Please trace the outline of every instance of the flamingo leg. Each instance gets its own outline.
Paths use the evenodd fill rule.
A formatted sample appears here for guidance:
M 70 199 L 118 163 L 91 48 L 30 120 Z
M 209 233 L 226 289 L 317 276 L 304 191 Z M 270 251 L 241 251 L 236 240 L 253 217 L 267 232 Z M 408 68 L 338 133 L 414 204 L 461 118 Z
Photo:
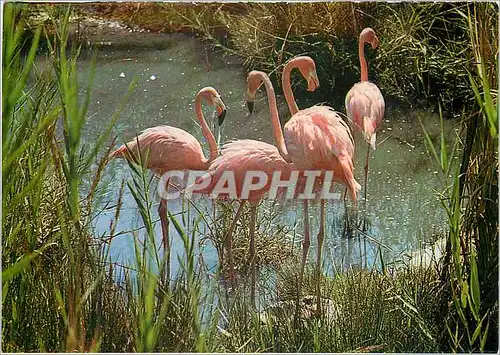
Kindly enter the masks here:
M 225 239 L 225 246 L 228 259 L 229 273 L 229 279 L 233 287 L 236 280 L 234 268 L 234 261 L 232 251 L 232 247 L 233 235 L 237 222 L 241 216 L 245 202 L 246 201 L 241 201 L 235 216 L 231 224 L 228 232 Z
M 347 193 L 348 189 L 349 188 L 345 187 L 342 199 L 344 204 L 345 212 L 345 227 L 344 231 L 346 236 L 348 236 L 350 226 L 349 213 L 346 201 L 347 201 Z
M 367 190 L 367 181 L 369 165 L 370 148 L 371 148 L 369 144 L 367 147 L 366 160 L 365 159 L 364 173 L 364 192 L 363 190 L 364 196 L 364 201 L 363 199 L 364 207 L 365 217 L 363 220 L 363 225 L 362 230 L 366 232 L 366 216 Z
M 164 258 L 166 258 L 166 266 L 165 270 L 166 280 L 170 280 L 170 254 L 169 231 L 169 220 L 167 215 L 168 211 L 167 206 L 167 199 L 161 199 L 158 209 L 158 213 L 160 217 L 162 232 L 162 243 L 164 255 Z
M 255 236 L 256 214 L 256 208 L 258 207 L 252 204 L 250 210 L 251 214 L 250 219 L 250 254 L 251 288 L 251 302 L 254 307 L 255 305 L 255 297 L 256 277 L 255 254 Z
M 321 313 L 321 291 L 320 287 L 321 279 L 321 260 L 322 248 L 324 239 L 325 227 L 325 200 L 321 198 L 320 203 L 320 229 L 317 238 L 318 242 L 317 257 L 317 282 L 316 286 L 317 306 L 316 311 L 318 315 Z
M 308 204 L 308 200 L 304 200 L 303 203 L 304 228 L 304 235 L 302 255 L 301 266 L 298 283 L 297 288 L 297 302 L 296 317 L 298 316 L 300 300 L 301 296 L 301 291 L 303 280 L 304 273 L 305 269 L 305 265 L 310 245 L 310 236 L 309 223 Z

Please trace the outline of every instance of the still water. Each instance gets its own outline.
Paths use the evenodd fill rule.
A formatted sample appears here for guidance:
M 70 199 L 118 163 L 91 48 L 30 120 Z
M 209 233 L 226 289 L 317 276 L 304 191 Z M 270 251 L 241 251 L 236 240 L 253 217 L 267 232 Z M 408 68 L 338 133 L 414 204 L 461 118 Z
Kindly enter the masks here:
M 246 76 L 242 64 L 235 58 L 219 56 L 198 40 L 182 35 L 155 35 L 153 42 L 145 38 L 134 44 L 115 46 L 102 46 L 97 57 L 96 72 L 87 124 L 84 133 L 84 142 L 94 142 L 98 133 L 102 132 L 125 96 L 131 81 L 135 78 L 137 85 L 125 106 L 114 129 L 120 143 L 129 140 L 146 128 L 161 125 L 172 125 L 190 132 L 207 148 L 197 122 L 194 107 L 194 96 L 204 86 L 214 86 L 221 95 L 228 109 L 220 140 L 248 138 L 273 143 L 267 97 L 262 89 L 258 95 L 253 115 L 249 115 L 245 106 Z M 345 205 L 339 201 L 328 203 L 326 248 L 324 255 L 327 267 L 369 266 L 375 262 L 380 247 L 386 262 L 399 259 L 406 253 L 417 249 L 423 243 L 446 231 L 445 214 L 435 193 L 443 187 L 441 172 L 426 152 L 420 119 L 431 133 L 439 132 L 439 117 L 430 112 L 401 111 L 388 105 L 385 120 L 378 134 L 378 149 L 371 153 L 368 192 L 367 217 L 369 224 L 366 238 L 346 238 L 344 234 Z M 102 238 L 108 235 L 115 211 L 111 206 L 116 204 L 121 180 L 130 178 L 129 168 L 123 160 L 114 160 L 105 169 L 97 211 L 101 209 L 94 220 L 95 235 Z M 123 205 L 111 246 L 111 258 L 119 263 L 132 263 L 134 230 L 141 236 L 142 220 L 129 190 L 125 187 Z M 302 234 L 302 211 L 299 203 L 288 202 L 280 207 L 276 223 L 286 226 L 297 242 Z M 356 180 L 362 185 L 366 144 L 359 134 L 355 134 L 357 148 L 355 167 Z M 171 223 L 170 232 L 172 243 L 172 274 L 179 266 L 176 254 L 183 255 L 183 245 Z M 215 250 L 208 242 L 200 250 L 209 270 L 215 271 L 218 259 Z M 314 238 L 318 229 L 318 206 L 312 206 L 311 217 L 312 238 L 311 261 L 314 255 Z M 90 56 L 80 59 L 80 79 L 84 86 L 91 66 Z M 281 93 L 277 92 L 280 115 L 283 124 L 290 117 Z M 169 209 L 181 220 L 182 206 L 180 202 L 169 202 Z M 211 202 L 199 198 L 196 203 L 200 209 L 211 210 Z M 212 107 L 204 107 L 205 116 L 210 123 L 215 117 Z M 153 218 L 158 218 L 157 211 L 158 199 L 152 191 L 153 206 L 152 211 Z M 162 238 L 159 221 L 156 225 L 158 246 Z M 314 93 L 307 93 L 303 100 L 314 103 Z M 447 125 L 446 130 L 453 136 L 453 128 Z M 195 214 L 191 208 L 190 219 L 196 219 Z M 338 186 L 337 191 L 343 192 L 343 187 Z M 346 95 L 333 92 L 332 95 Z

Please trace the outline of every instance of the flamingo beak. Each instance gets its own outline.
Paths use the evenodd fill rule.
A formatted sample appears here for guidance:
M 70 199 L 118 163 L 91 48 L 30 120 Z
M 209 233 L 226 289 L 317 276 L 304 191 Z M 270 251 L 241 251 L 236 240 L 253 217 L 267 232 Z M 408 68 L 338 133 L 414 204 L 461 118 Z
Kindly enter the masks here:
M 226 114 L 227 111 L 225 106 L 221 99 L 219 98 L 218 98 L 215 103 L 216 108 L 218 117 L 218 125 L 220 126 L 223 124 Z
M 253 112 L 256 91 L 254 92 L 253 92 L 249 89 L 248 88 L 246 95 L 246 105 L 250 114 L 254 113 Z
M 376 132 L 369 134 L 368 133 L 364 135 L 365 140 L 371 147 L 375 152 L 376 148 Z
M 220 127 L 223 123 L 224 122 L 227 111 L 225 110 L 226 109 L 222 110 L 218 116 L 218 124 Z
M 319 80 L 316 71 L 314 70 L 309 73 L 307 83 L 308 84 L 307 91 L 311 92 L 316 90 L 319 86 Z
M 379 40 L 377 36 L 375 34 L 374 37 L 372 41 L 371 42 L 372 49 L 376 49 L 377 48 L 379 44 Z
M 249 113 L 251 114 L 253 113 L 254 105 L 254 101 L 246 101 L 246 103 Z

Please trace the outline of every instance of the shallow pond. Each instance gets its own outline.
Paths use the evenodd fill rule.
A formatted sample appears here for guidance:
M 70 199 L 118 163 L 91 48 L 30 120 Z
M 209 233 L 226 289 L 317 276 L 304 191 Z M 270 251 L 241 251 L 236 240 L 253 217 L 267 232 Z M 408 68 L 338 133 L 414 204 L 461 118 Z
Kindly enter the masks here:
M 203 43 L 193 38 L 182 35 L 156 35 L 144 36 L 133 44 L 124 39 L 120 45 L 103 46 L 99 51 L 88 121 L 84 133 L 84 141 L 91 142 L 103 130 L 122 100 L 132 79 L 137 79 L 137 86 L 124 108 L 115 129 L 120 142 L 131 139 L 145 128 L 167 124 L 185 129 L 203 141 L 194 110 L 194 97 L 200 88 L 210 85 L 218 90 L 229 110 L 221 134 L 221 143 L 228 139 L 249 138 L 273 143 L 266 95 L 262 89 L 258 95 L 254 113 L 249 115 L 245 106 L 246 76 L 242 64 L 234 58 L 223 58 L 214 53 Z M 435 192 L 443 187 L 438 166 L 427 155 L 419 119 L 433 135 L 439 133 L 439 117 L 429 112 L 402 112 L 390 105 L 386 110 L 386 117 L 378 136 L 379 147 L 371 154 L 368 187 L 367 218 L 370 224 L 365 237 L 346 238 L 344 227 L 346 208 L 342 202 L 328 203 L 327 230 L 325 258 L 327 267 L 343 267 L 372 265 L 378 257 L 380 247 L 386 262 L 400 258 L 405 253 L 419 248 L 420 244 L 445 231 L 445 215 Z M 107 236 L 115 213 L 113 208 L 102 208 L 115 204 L 122 179 L 130 179 L 129 168 L 123 160 L 111 161 L 105 170 L 98 207 L 104 209 L 95 218 L 95 236 Z M 137 230 L 140 236 L 142 223 L 137 207 L 129 191 L 125 187 L 122 209 L 115 233 L 124 232 L 112 240 L 111 257 L 119 263 L 132 262 L 134 233 L 126 231 Z M 302 211 L 299 204 L 289 202 L 280 207 L 276 223 L 286 226 L 297 242 L 302 236 Z M 357 148 L 355 168 L 356 179 L 363 185 L 363 170 L 366 146 L 359 134 L 355 134 Z M 183 254 L 183 247 L 171 223 L 170 235 L 173 241 L 172 273 L 179 267 L 175 253 Z M 203 251 L 204 260 L 210 270 L 215 271 L 218 256 L 208 242 Z M 315 236 L 317 232 L 318 206 L 312 206 L 311 217 L 312 237 L 311 262 L 314 255 Z M 84 57 L 80 61 L 80 79 L 84 85 L 91 66 L 90 58 Z M 283 125 L 289 117 L 280 92 L 278 101 Z M 181 213 L 182 205 L 178 202 L 169 202 L 172 213 Z M 196 200 L 201 209 L 211 209 L 211 202 Z M 205 115 L 209 122 L 214 118 L 213 109 L 205 108 Z M 158 199 L 152 192 L 154 203 L 152 214 L 156 219 Z M 158 244 L 162 238 L 159 221 L 156 225 Z M 307 93 L 306 101 L 314 101 L 314 93 Z M 449 124 L 445 128 L 452 135 L 454 130 Z M 195 218 L 192 208 L 190 218 Z

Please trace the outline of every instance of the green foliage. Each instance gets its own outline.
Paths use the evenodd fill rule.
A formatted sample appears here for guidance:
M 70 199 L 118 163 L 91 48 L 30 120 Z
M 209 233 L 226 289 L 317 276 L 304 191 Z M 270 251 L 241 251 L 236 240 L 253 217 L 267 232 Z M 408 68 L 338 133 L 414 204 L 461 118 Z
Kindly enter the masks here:
M 276 87 L 280 86 L 280 75 L 285 62 L 296 55 L 310 55 L 316 62 L 321 85 L 314 95 L 314 102 L 326 102 L 341 110 L 344 98 L 351 86 L 359 80 L 358 39 L 361 29 L 367 26 L 374 27 L 380 40 L 379 49 L 365 51 L 368 60 L 370 80 L 378 84 L 386 99 L 394 99 L 410 107 L 442 104 L 446 117 L 459 117 L 464 109 L 470 113 L 475 93 L 468 76 L 479 63 L 478 52 L 488 68 L 484 76 L 489 78 L 490 88 L 496 81 L 496 73 L 491 66 L 498 53 L 498 9 L 495 3 L 373 3 L 325 2 L 321 3 L 280 4 L 276 3 L 243 3 L 233 4 L 219 3 L 181 4 L 165 3 L 105 5 L 101 4 L 89 6 L 105 16 L 118 19 L 132 25 L 138 25 L 153 31 L 193 32 L 206 39 L 222 52 L 239 56 L 249 70 L 263 70 L 269 73 Z M 468 13 L 472 13 L 480 20 L 469 26 Z M 297 85 L 299 100 L 305 91 L 303 85 Z M 471 32 L 477 37 L 472 42 Z
M 489 65 L 496 60 L 498 29 L 495 5 L 475 3 L 427 3 L 382 4 L 375 12 L 377 33 L 379 33 L 381 41 L 376 60 L 376 75 L 383 93 L 388 96 L 392 96 L 409 103 L 441 103 L 449 116 L 458 115 L 465 109 L 469 110 L 474 99 L 474 94 L 469 79 L 469 72 L 477 62 L 473 53 L 480 48 L 486 48 L 484 59 Z M 468 22 L 467 11 L 480 12 L 488 21 L 483 23 L 481 45 L 471 42 L 469 23 Z
M 24 30 L 26 17 L 25 6 L 18 4 L 6 4 L 4 13 L 5 35 L 3 45 L 3 90 L 2 155 L 3 195 L 2 243 L 3 337 L 6 351 L 43 351 L 49 349 L 53 351 L 97 351 L 102 341 L 101 322 L 104 312 L 114 313 L 110 308 L 103 308 L 102 290 L 113 286 L 105 275 L 98 249 L 94 248 L 89 231 L 84 226 L 86 213 L 81 214 L 80 187 L 90 164 L 95 162 L 97 153 L 108 138 L 106 133 L 98 138 L 98 146 L 89 153 L 80 146 L 81 130 L 90 96 L 79 102 L 75 57 L 67 58 L 66 46 L 70 9 L 66 5 L 58 24 L 58 35 L 51 41 L 53 72 L 49 67 L 43 73 L 38 70 L 35 60 L 41 29 L 37 29 L 26 54 Z M 62 149 L 56 127 L 57 120 L 62 121 L 63 130 Z M 101 159 L 97 168 L 98 172 L 103 169 L 105 160 Z
M 267 71 L 277 88 L 281 86 L 281 71 L 288 60 L 297 55 L 309 55 L 315 60 L 321 84 L 319 89 L 315 93 L 316 101 L 325 101 L 337 107 L 343 103 L 343 98 L 353 84 L 359 80 L 357 49 L 358 32 L 366 19 L 363 12 L 371 8 L 371 4 L 335 3 L 286 4 L 272 3 L 249 3 L 237 5 L 229 4 L 218 5 L 210 4 L 184 5 L 164 4 L 162 16 L 168 19 L 171 26 L 175 28 L 181 26 L 190 28 L 208 40 L 224 52 L 239 56 L 247 68 Z M 304 85 L 298 85 L 299 99 L 305 91 Z
M 452 164 L 443 141 L 444 132 L 441 133 L 441 146 L 438 152 L 428 134 L 425 135 L 431 152 L 440 164 L 448 186 L 442 198 L 443 206 L 447 213 L 450 232 L 447 241 L 447 253 L 443 273 L 443 283 L 447 290 L 450 303 L 450 311 L 446 325 L 448 332 L 442 341 L 449 344 L 452 351 L 494 351 L 497 347 L 498 318 L 494 315 L 498 313 L 498 184 L 497 180 L 498 160 L 497 109 L 490 86 L 490 78 L 486 77 L 486 73 L 492 71 L 484 62 L 496 67 L 497 62 L 487 62 L 479 50 L 474 52 L 477 60 L 477 81 L 469 74 L 470 83 L 475 95 L 477 111 L 469 117 L 464 117 L 461 122 L 466 132 L 466 137 L 462 151 L 462 159 L 459 165 Z M 484 13 L 470 12 L 466 18 L 472 43 L 479 49 L 478 32 Z M 485 14 L 490 10 L 484 7 Z
M 364 26 L 372 26 L 380 39 L 380 45 L 376 51 L 369 50 L 364 53 L 368 58 L 370 80 L 377 83 L 385 97 L 396 99 L 411 106 L 441 103 L 447 116 L 458 116 L 464 109 L 468 111 L 474 99 L 474 91 L 469 80 L 469 73 L 479 61 L 475 52 L 480 51 L 485 62 L 489 65 L 496 60 L 498 31 L 497 9 L 495 4 L 429 3 L 374 4 L 332 3 L 291 4 L 250 3 L 246 4 L 202 4 L 190 5 L 164 4 L 156 16 L 167 20 L 169 29 L 189 28 L 200 34 L 226 53 L 235 54 L 242 58 L 246 68 L 268 71 L 276 85 L 280 86 L 280 76 L 283 65 L 289 59 L 297 55 L 310 55 L 316 62 L 321 85 L 314 100 L 327 102 L 340 109 L 347 91 L 359 78 L 360 73 L 357 46 L 359 33 Z M 476 13 L 481 19 L 475 29 L 469 28 L 468 12 Z M 485 75 L 494 81 L 497 73 L 489 69 Z M 475 44 L 471 40 L 471 31 L 479 35 Z M 136 23 L 142 23 L 139 14 L 135 19 Z

